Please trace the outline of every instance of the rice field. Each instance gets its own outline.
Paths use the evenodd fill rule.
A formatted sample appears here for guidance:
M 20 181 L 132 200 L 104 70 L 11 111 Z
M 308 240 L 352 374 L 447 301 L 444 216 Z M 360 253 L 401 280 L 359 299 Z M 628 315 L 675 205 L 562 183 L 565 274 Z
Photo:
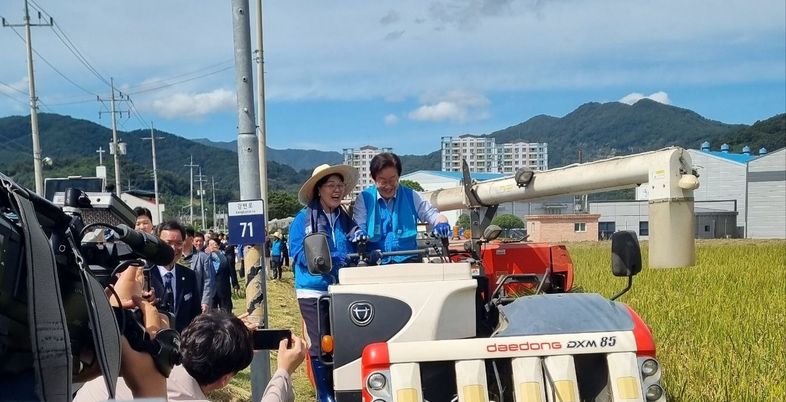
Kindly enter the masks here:
M 647 269 L 647 242 L 641 244 L 645 269 L 635 278 L 633 288 L 618 300 L 632 306 L 651 327 L 658 349 L 658 357 L 664 369 L 663 383 L 671 401 L 786 401 L 786 327 L 786 241 L 710 240 L 697 242 L 697 265 L 690 268 L 668 269 Z M 612 277 L 610 270 L 610 242 L 605 242 L 568 244 L 575 267 L 575 284 L 588 292 L 597 292 L 609 297 L 625 286 L 625 279 Z M 294 333 L 301 333 L 299 312 L 294 297 L 291 272 L 285 272 L 284 281 L 269 283 L 271 326 L 292 328 Z M 249 372 L 245 370 L 237 375 L 230 387 L 211 396 L 217 400 L 238 401 L 250 400 Z M 302 368 L 294 377 L 296 401 L 313 401 L 315 397 Z M 241 312 L 241 300 L 236 300 L 236 312 Z

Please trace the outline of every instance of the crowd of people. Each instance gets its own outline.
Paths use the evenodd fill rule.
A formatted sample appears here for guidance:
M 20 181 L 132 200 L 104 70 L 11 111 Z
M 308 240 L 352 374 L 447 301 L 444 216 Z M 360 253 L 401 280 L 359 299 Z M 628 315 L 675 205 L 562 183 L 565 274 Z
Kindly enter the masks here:
M 370 172 L 375 184 L 362 192 L 354 202 L 354 209 L 350 213 L 343 203 L 358 181 L 357 169 L 347 165 L 319 165 L 298 192 L 298 200 L 304 206 L 286 230 L 288 238 L 278 230 L 269 234 L 264 248 L 270 262 L 269 277 L 281 280 L 283 268 L 291 266 L 294 276 L 295 293 L 303 321 L 303 339 L 293 335 L 290 349 L 283 340 L 278 352 L 278 369 L 266 389 L 263 401 L 293 401 L 291 373 L 307 357 L 318 402 L 334 401 L 331 368 L 321 362 L 318 327 L 328 328 L 329 315 L 325 305 L 318 302 L 332 284 L 338 283 L 339 270 L 351 264 L 348 255 L 356 253 L 358 242 L 366 242 L 368 250 L 373 250 L 371 264 L 389 264 L 414 261 L 418 255 L 385 256 L 385 252 L 416 249 L 417 224 L 424 221 L 437 237 L 449 237 L 451 233 L 447 218 L 416 192 L 398 184 L 402 169 L 400 158 L 392 153 L 381 153 L 370 161 Z M 165 314 L 169 325 L 181 334 L 182 365 L 175 367 L 163 384 L 160 378 L 150 379 L 150 371 L 139 376 L 124 369 L 124 380 L 118 383 L 118 398 L 164 395 L 173 400 L 206 400 L 205 393 L 226 386 L 235 374 L 249 365 L 253 354 L 250 331 L 254 326 L 233 314 L 232 291 L 239 289 L 236 260 L 243 260 L 243 246 L 233 246 L 227 236 L 220 233 L 203 233 L 181 225 L 176 221 L 164 222 L 154 227 L 150 210 L 136 208 L 136 229 L 154 234 L 173 249 L 175 256 L 169 264 L 143 267 L 149 272 L 150 292 L 142 294 L 142 285 L 132 287 L 139 294 L 125 294 L 125 298 L 138 307 L 143 303 L 149 303 Z M 327 237 L 332 269 L 324 274 L 309 273 L 303 240 L 312 233 L 322 233 Z M 76 396 L 78 401 L 103 400 L 107 395 L 102 380 L 96 379 L 85 384 Z M 124 272 L 119 281 L 140 281 L 134 274 Z M 138 268 L 132 267 L 125 271 L 132 272 Z M 158 386 L 146 387 L 147 382 Z

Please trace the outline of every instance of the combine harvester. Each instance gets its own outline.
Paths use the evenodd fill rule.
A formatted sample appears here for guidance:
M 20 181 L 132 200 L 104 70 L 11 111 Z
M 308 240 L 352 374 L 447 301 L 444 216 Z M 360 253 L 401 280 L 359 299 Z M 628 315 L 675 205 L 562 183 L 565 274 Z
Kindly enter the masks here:
M 435 245 L 424 263 L 344 268 L 339 271 L 339 284 L 331 286 L 321 303 L 329 303 L 331 328 L 321 328 L 326 362 L 333 365 L 336 401 L 393 402 L 471 402 L 666 401 L 655 344 L 649 328 L 633 309 L 614 300 L 631 288 L 632 278 L 641 268 L 640 246 L 633 232 L 616 232 L 612 239 L 612 274 L 629 278 L 627 287 L 609 300 L 596 293 L 568 293 L 572 285 L 572 264 L 564 247 L 528 243 L 510 244 L 490 243 L 499 233 L 499 228 L 489 224 L 499 203 L 630 187 L 649 183 L 650 267 L 692 266 L 695 262 L 693 191 L 699 184 L 687 152 L 677 147 L 658 151 L 626 156 L 541 172 L 520 172 L 513 178 L 471 184 L 465 167 L 464 186 L 425 194 L 439 210 L 466 208 L 470 210 L 473 237 L 462 250 L 449 250 L 447 244 Z M 325 239 L 313 234 L 305 246 L 312 273 L 330 268 Z M 512 284 L 527 287 L 530 295 L 517 297 L 506 292 Z M 550 256 L 548 265 L 536 257 L 545 253 L 530 250 L 541 247 Z M 505 259 L 493 258 L 504 250 Z M 366 254 L 359 249 L 361 262 Z

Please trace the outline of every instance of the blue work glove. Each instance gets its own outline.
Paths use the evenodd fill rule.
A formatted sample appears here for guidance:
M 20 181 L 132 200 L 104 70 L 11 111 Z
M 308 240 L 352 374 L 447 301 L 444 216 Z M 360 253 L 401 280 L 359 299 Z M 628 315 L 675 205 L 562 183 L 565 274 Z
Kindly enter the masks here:
M 350 234 L 348 240 L 353 243 L 356 243 L 360 241 L 364 241 L 368 240 L 368 236 L 366 232 L 362 229 L 359 228 Z
M 331 252 L 331 256 L 333 268 L 339 268 L 343 267 L 347 265 L 347 253 L 340 251 L 333 251 L 335 252 Z
M 449 224 L 445 222 L 441 222 L 443 223 L 439 223 L 434 227 L 433 232 L 434 235 L 439 238 L 448 238 L 451 236 L 452 232 L 451 228 Z

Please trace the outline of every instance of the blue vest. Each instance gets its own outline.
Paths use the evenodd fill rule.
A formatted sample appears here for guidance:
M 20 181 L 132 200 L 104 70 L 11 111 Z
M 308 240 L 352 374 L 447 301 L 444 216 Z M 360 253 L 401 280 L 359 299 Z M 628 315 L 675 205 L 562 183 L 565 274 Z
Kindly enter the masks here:
M 413 250 L 417 248 L 417 217 L 412 190 L 404 186 L 399 185 L 392 205 L 392 209 L 388 210 L 386 203 L 378 198 L 377 186 L 372 186 L 361 193 L 367 210 L 367 233 L 369 237 L 368 250 L 396 251 L 403 250 Z M 411 258 L 411 256 L 396 256 L 383 259 L 383 263 L 392 262 L 400 262 Z

